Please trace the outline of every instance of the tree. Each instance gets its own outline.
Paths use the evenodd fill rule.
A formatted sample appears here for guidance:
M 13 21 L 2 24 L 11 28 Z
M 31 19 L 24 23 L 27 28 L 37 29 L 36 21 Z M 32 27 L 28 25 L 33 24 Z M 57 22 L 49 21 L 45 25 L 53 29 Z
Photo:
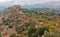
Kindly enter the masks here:
M 37 35 L 42 36 L 46 30 L 47 31 L 49 32 L 49 29 L 46 27 L 39 27 L 36 32 Z

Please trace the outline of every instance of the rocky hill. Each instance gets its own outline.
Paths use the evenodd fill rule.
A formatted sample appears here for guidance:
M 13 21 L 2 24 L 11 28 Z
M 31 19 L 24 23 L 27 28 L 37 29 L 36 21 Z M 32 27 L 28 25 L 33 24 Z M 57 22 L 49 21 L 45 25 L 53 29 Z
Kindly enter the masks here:
M 39 28 L 42 27 L 43 30 L 43 33 L 42 34 L 44 33 L 44 30 L 47 30 L 47 31 L 55 31 L 56 30 L 55 28 L 60 28 L 60 25 L 59 24 L 60 24 L 60 21 L 59 21 L 60 19 L 59 18 L 60 18 L 60 16 L 59 15 L 55 13 L 55 10 L 47 8 L 47 9 L 39 9 L 39 10 L 28 10 L 28 9 L 22 9 L 20 5 L 13 5 L 12 7 L 8 8 L 2 15 L 0 15 L 0 31 L 2 32 L 0 34 L 2 37 L 30 37 L 31 36 L 31 37 L 38 37 L 38 33 L 41 36 L 39 33 L 41 33 L 42 31 L 41 32 L 39 32 L 40 29 Z M 49 29 L 50 29 L 50 30 Z M 38 32 L 37 32 L 38 31 Z M 34 34 L 33 34 L 34 33 Z M 37 34 L 36 34 L 37 33 Z

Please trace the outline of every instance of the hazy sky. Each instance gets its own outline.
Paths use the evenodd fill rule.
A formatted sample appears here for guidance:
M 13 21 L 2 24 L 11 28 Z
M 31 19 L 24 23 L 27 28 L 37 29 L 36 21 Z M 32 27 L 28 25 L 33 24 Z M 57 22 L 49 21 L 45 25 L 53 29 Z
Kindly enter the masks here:
M 58 0 L 0 0 L 0 3 L 9 2 L 14 2 L 11 4 L 15 4 L 26 5 L 26 4 L 31 5 L 41 3 L 53 1 L 60 1 Z

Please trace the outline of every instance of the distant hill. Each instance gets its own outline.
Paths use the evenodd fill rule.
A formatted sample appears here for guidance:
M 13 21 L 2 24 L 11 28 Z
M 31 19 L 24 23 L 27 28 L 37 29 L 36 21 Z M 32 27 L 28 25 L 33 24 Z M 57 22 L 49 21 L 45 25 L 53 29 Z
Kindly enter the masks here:
M 33 5 L 26 5 L 22 7 L 30 9 L 33 8 L 50 8 L 58 10 L 60 10 L 60 1 L 54 1 L 50 2 L 46 2 L 41 4 L 41 3 Z
M 31 9 L 36 8 L 50 8 L 60 11 L 60 1 L 54 1 L 50 2 L 40 3 L 32 5 L 25 5 L 21 7 L 23 8 Z M 11 7 L 13 3 L 14 2 L 8 2 L 6 3 L 7 2 L 0 4 L 0 11 L 5 9 L 6 8 Z
M 8 7 L 0 6 L 0 11 L 5 9 L 6 8 Z

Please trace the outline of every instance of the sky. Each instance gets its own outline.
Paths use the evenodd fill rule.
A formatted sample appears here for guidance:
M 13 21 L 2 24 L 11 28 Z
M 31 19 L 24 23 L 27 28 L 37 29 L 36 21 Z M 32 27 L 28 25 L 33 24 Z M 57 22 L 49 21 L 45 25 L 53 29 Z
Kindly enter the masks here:
M 31 5 L 41 3 L 53 1 L 60 1 L 58 0 L 0 0 L 0 4 L 5 4 L 5 3 L 9 4 L 6 2 L 10 2 L 8 3 L 13 5 L 16 4 L 24 5 L 28 4 L 26 5 Z M 11 2 L 12 2 L 12 3 L 11 4 Z

